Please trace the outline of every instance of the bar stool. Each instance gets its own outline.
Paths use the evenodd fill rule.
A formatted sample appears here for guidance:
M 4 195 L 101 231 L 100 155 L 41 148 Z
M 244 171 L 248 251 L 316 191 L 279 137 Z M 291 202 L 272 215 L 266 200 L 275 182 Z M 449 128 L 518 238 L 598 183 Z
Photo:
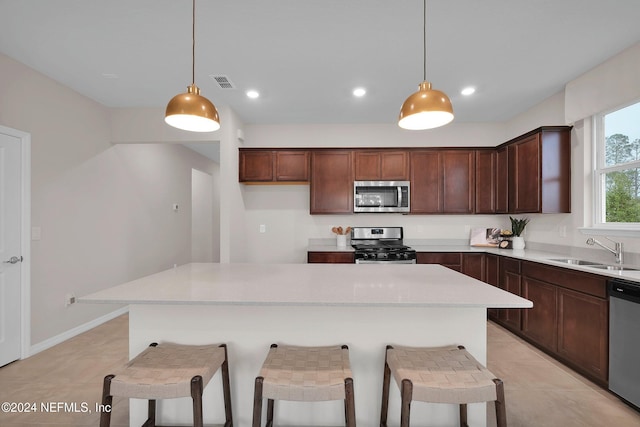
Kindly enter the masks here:
M 191 397 L 193 401 L 193 426 L 203 427 L 202 400 L 203 390 L 217 371 L 221 368 L 225 411 L 225 427 L 233 427 L 228 362 L 226 345 L 182 345 L 170 343 L 152 344 L 114 375 L 107 375 L 104 379 L 102 402 L 103 408 L 111 408 L 113 396 L 144 399 L 148 399 L 148 418 L 142 426 L 147 427 L 155 427 L 156 407 L 156 400 L 184 397 Z M 103 411 L 101 414 L 100 427 L 110 427 L 111 411 Z
M 253 421 L 253 427 L 260 427 L 262 414 L 262 401 L 264 397 L 268 399 L 266 427 L 271 427 L 273 423 L 274 400 L 301 401 L 311 402 L 316 401 L 344 400 L 346 427 L 355 427 L 355 410 L 352 374 L 350 368 L 348 346 L 304 347 L 273 344 L 255 382 Z
M 409 427 L 411 400 L 426 402 L 459 404 L 460 418 L 460 427 L 467 427 L 467 403 L 495 401 L 497 427 L 507 427 L 503 381 L 495 377 L 490 371 L 481 364 L 462 346 L 453 346 L 433 348 L 399 347 L 387 346 L 384 372 L 380 426 L 386 427 L 387 421 L 390 377 L 392 373 L 401 391 L 401 427 Z

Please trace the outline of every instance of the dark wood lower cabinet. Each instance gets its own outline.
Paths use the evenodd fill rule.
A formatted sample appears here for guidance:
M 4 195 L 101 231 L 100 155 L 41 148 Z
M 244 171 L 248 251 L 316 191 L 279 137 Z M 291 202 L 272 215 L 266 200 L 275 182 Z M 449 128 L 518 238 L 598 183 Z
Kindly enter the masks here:
M 534 305 L 532 309 L 523 309 L 522 326 L 520 330 L 513 328 L 514 332 L 595 382 L 606 387 L 608 379 L 608 301 L 606 291 L 606 277 L 548 265 L 530 262 L 522 262 L 522 296 L 532 301 Z
M 566 289 L 558 289 L 558 354 L 562 357 L 601 382 L 607 383 L 608 375 L 608 301 L 603 299 Z
M 416 264 L 439 264 L 459 272 L 462 270 L 462 254 L 458 252 L 418 252 L 416 255 Z
M 519 272 L 512 270 L 504 270 L 501 279 L 500 287 L 506 291 L 514 294 L 520 296 L 522 295 L 521 284 L 521 277 Z M 520 331 L 521 327 L 521 311 L 524 309 L 498 309 L 498 321 L 508 328 L 515 331 Z
M 477 279 L 485 282 L 485 253 L 462 253 L 462 267 L 461 272 L 466 275 Z
M 527 277 L 522 278 L 523 286 L 522 296 L 534 302 L 533 308 L 522 310 L 522 334 L 546 349 L 553 352 L 557 351 L 558 326 L 558 317 L 557 313 L 558 299 L 558 288 L 553 285 Z
M 355 257 L 353 252 L 308 252 L 307 262 L 310 263 L 355 263 Z

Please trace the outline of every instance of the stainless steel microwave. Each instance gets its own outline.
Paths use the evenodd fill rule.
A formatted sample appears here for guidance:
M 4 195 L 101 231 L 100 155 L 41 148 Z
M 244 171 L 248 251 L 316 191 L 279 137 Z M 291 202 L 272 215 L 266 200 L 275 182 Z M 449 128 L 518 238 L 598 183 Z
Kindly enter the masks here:
M 410 181 L 354 181 L 354 213 L 369 212 L 382 212 L 386 213 L 393 212 L 410 212 Z

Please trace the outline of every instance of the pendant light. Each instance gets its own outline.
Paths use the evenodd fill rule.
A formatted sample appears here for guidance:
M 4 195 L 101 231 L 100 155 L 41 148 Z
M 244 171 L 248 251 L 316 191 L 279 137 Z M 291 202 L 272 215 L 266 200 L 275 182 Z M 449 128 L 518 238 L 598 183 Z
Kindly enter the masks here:
M 452 121 L 454 117 L 451 102 L 447 95 L 443 92 L 438 90 L 432 89 L 431 83 L 426 80 L 426 0 L 423 0 L 423 9 L 424 14 L 423 29 L 424 42 L 423 49 L 423 81 L 419 86 L 419 90 L 408 97 L 403 104 L 399 116 L 398 125 L 402 128 L 410 130 L 420 130 L 436 128 L 447 124 Z
M 217 110 L 211 101 L 200 95 L 200 89 L 195 84 L 195 0 L 193 0 L 192 9 L 192 84 L 187 87 L 187 92 L 179 94 L 172 98 L 166 107 L 165 122 L 171 126 L 184 130 L 196 132 L 211 132 L 220 129 L 220 122 Z

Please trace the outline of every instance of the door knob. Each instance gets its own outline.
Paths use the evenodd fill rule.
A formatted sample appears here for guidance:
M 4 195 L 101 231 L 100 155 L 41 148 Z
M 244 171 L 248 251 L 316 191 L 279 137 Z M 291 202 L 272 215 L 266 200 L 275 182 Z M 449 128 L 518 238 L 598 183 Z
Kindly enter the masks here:
M 22 256 L 18 257 L 17 256 L 13 256 L 8 260 L 4 261 L 4 263 L 16 264 L 16 263 L 24 261 Z

